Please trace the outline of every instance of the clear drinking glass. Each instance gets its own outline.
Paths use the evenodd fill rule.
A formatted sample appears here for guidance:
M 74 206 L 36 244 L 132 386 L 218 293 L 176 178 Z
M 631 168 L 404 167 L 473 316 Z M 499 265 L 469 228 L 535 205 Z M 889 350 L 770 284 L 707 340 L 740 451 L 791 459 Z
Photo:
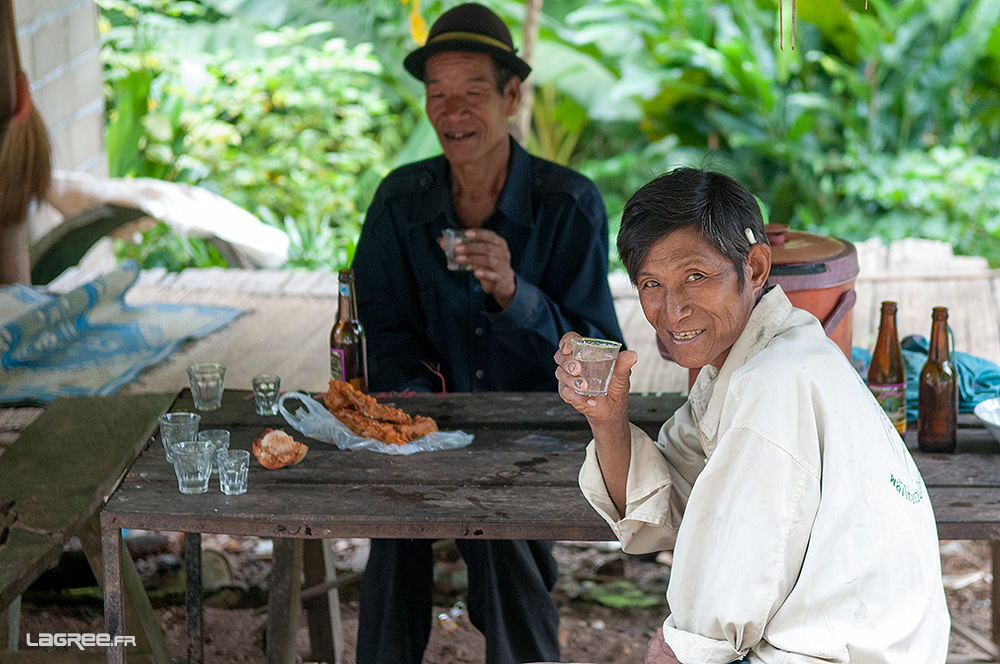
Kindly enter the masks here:
M 165 413 L 159 417 L 160 437 L 168 462 L 172 462 L 172 446 L 179 442 L 187 440 L 196 440 L 201 416 L 195 413 L 183 412 Z
M 197 436 L 197 440 L 204 440 L 212 442 L 215 448 L 213 456 L 213 475 L 216 467 L 214 461 L 216 454 L 229 448 L 230 440 L 230 431 L 223 429 L 207 429 L 198 432 Z
M 224 379 L 226 368 L 225 364 L 214 362 L 194 363 L 188 367 L 189 382 L 196 409 L 203 411 L 212 411 L 220 408 L 224 387 Z
M 447 228 L 442 231 L 442 243 L 447 259 L 447 266 L 449 270 L 472 270 L 471 265 L 458 263 L 455 259 L 457 246 L 467 240 L 466 230 L 462 229 Z
M 278 415 L 278 401 L 280 385 L 280 377 L 274 374 L 265 373 L 252 377 L 252 384 L 254 395 L 256 411 L 258 415 Z
M 249 465 L 250 453 L 245 450 L 225 450 L 218 453 L 216 458 L 219 471 L 219 478 L 220 490 L 227 495 L 239 495 L 247 492 L 247 480 Z
M 205 493 L 207 491 L 215 448 L 213 442 L 191 440 L 176 443 L 172 449 L 173 465 L 178 482 L 179 489 L 182 493 L 189 494 Z
M 587 395 L 607 395 L 608 381 L 613 370 L 621 346 L 620 342 L 600 339 L 578 337 L 573 339 L 573 357 L 579 361 L 581 367 L 580 377 L 586 380 L 586 389 L 577 393 Z

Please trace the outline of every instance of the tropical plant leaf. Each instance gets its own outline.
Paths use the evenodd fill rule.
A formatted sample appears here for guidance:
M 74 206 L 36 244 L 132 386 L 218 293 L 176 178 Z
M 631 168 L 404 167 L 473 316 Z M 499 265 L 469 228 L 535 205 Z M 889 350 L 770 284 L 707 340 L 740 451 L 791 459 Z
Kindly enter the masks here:
M 129 173 L 135 164 L 139 149 L 139 145 L 144 136 L 143 119 L 148 111 L 150 88 L 153 76 L 149 70 L 132 71 L 120 81 L 114 95 L 114 105 L 109 115 L 106 137 L 106 147 L 109 157 L 109 174 L 114 177 L 119 177 Z
M 590 117 L 596 120 L 623 121 L 639 121 L 642 116 L 641 110 L 633 99 L 616 94 L 613 88 L 616 81 L 615 75 L 597 59 L 569 46 L 552 41 L 545 41 L 538 44 L 536 52 L 534 73 L 537 85 L 551 85 L 589 110 Z

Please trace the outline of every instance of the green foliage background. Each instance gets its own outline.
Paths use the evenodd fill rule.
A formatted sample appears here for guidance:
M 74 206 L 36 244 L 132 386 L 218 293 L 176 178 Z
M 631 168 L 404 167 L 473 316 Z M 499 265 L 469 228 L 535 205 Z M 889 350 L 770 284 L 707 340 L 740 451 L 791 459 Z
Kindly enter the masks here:
M 1000 4 L 994 0 L 868 0 L 799 1 L 794 31 L 788 2 L 781 17 L 776 0 L 545 0 L 533 76 L 536 87 L 530 150 L 582 170 L 598 182 L 615 227 L 626 197 L 656 174 L 680 165 L 704 166 L 731 173 L 759 195 L 774 222 L 854 240 L 919 236 L 949 241 L 960 252 L 986 256 L 1000 265 Z M 422 115 L 422 88 L 401 69 L 402 56 L 416 45 L 409 27 L 414 0 L 99 0 L 106 67 L 109 154 L 113 175 L 143 175 L 198 184 L 216 191 L 286 231 L 292 242 L 290 265 L 334 269 L 349 263 L 366 206 L 380 178 L 393 166 L 438 152 L 437 141 Z M 525 5 L 515 0 L 486 2 L 507 20 L 519 45 Z M 432 1 L 416 7 L 428 22 L 458 1 Z M 188 251 L 178 265 L 218 260 L 207 252 Z M 162 230 L 148 242 L 169 242 Z

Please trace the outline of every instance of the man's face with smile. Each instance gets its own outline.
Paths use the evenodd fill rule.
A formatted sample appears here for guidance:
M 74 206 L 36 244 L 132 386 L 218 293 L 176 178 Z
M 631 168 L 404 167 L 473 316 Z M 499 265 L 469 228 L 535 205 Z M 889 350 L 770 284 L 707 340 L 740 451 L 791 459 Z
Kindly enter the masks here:
M 506 148 L 509 118 L 515 113 L 519 99 L 518 79 L 514 78 L 507 85 L 503 94 L 498 91 L 492 60 L 486 53 L 449 52 L 437 53 L 428 59 L 425 67 L 426 109 L 428 117 L 436 132 L 446 157 L 451 164 L 457 166 L 477 163 Z
M 754 269 L 754 255 L 766 247 L 755 246 L 744 272 L 745 281 L 741 292 L 738 283 L 736 269 L 731 261 L 722 255 L 693 227 L 685 227 L 671 233 L 654 244 L 636 276 L 636 283 L 643 312 L 676 362 L 685 368 L 697 368 L 707 365 L 721 367 L 733 345 L 744 329 L 767 275 L 767 269 L 759 279 Z

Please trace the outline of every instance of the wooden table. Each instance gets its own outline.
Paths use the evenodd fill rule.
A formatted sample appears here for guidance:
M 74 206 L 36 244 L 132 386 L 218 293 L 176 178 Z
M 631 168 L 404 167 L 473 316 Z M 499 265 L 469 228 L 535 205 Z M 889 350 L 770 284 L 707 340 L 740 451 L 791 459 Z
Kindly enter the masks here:
M 186 552 L 197 559 L 202 532 L 304 540 L 338 537 L 363 537 L 612 540 L 614 534 L 580 494 L 577 477 L 590 433 L 585 419 L 553 394 L 481 393 L 477 394 L 423 395 L 395 399 L 394 403 L 408 412 L 434 416 L 442 429 L 461 429 L 476 435 L 471 446 L 457 450 L 401 456 L 345 451 L 311 440 L 309 453 L 300 465 L 271 471 L 252 461 L 247 495 L 230 497 L 219 493 L 213 480 L 208 494 L 181 495 L 158 442 L 144 450 L 101 513 L 107 632 L 122 634 L 121 528 L 158 529 L 192 533 Z M 1000 541 L 1000 456 L 988 433 L 969 416 L 962 416 L 958 453 L 950 455 L 914 454 L 934 506 L 941 538 Z M 257 417 L 246 392 L 226 390 L 222 409 L 202 414 L 202 428 L 222 427 L 231 430 L 231 447 L 247 449 L 267 426 L 289 428 L 280 417 Z M 631 396 L 629 419 L 652 435 L 684 400 L 679 394 Z M 200 578 L 189 576 L 189 609 L 200 614 Z M 200 622 L 189 626 L 191 659 L 200 660 Z M 179 395 L 172 410 L 193 409 L 187 390 Z M 124 647 L 108 649 L 108 662 L 124 662 Z
M 185 546 L 189 562 L 197 557 L 201 532 L 281 538 L 275 540 L 275 573 L 279 572 L 279 544 L 286 541 L 341 537 L 366 537 L 613 540 L 614 534 L 581 495 L 576 480 L 590 434 L 586 419 L 553 394 L 502 394 L 419 395 L 394 401 L 406 411 L 433 416 L 443 430 L 462 429 L 476 436 L 471 446 L 457 450 L 401 456 L 342 451 L 329 444 L 311 441 L 307 457 L 297 466 L 268 471 L 252 460 L 247 495 L 230 497 L 219 493 L 214 479 L 207 494 L 182 496 L 157 440 L 142 453 L 102 511 L 107 632 L 122 634 L 120 568 L 122 557 L 121 528 L 154 529 L 192 533 Z M 280 417 L 257 417 L 246 391 L 226 390 L 221 410 L 202 413 L 201 428 L 229 428 L 232 448 L 248 449 L 267 426 L 293 431 Z M 654 432 L 683 400 L 678 394 L 661 397 L 635 397 L 632 406 L 634 420 Z M 199 609 L 200 596 L 189 595 L 189 655 L 196 661 L 201 659 Z M 287 633 L 268 633 L 269 661 L 280 661 Z M 172 410 L 193 409 L 189 391 L 182 391 Z M 125 648 L 108 650 L 108 661 L 123 661 Z M 200 589 L 200 580 L 188 576 L 188 587 Z M 301 551 L 288 554 L 293 563 L 301 564 Z M 196 565 L 187 564 L 188 572 L 196 572 Z

